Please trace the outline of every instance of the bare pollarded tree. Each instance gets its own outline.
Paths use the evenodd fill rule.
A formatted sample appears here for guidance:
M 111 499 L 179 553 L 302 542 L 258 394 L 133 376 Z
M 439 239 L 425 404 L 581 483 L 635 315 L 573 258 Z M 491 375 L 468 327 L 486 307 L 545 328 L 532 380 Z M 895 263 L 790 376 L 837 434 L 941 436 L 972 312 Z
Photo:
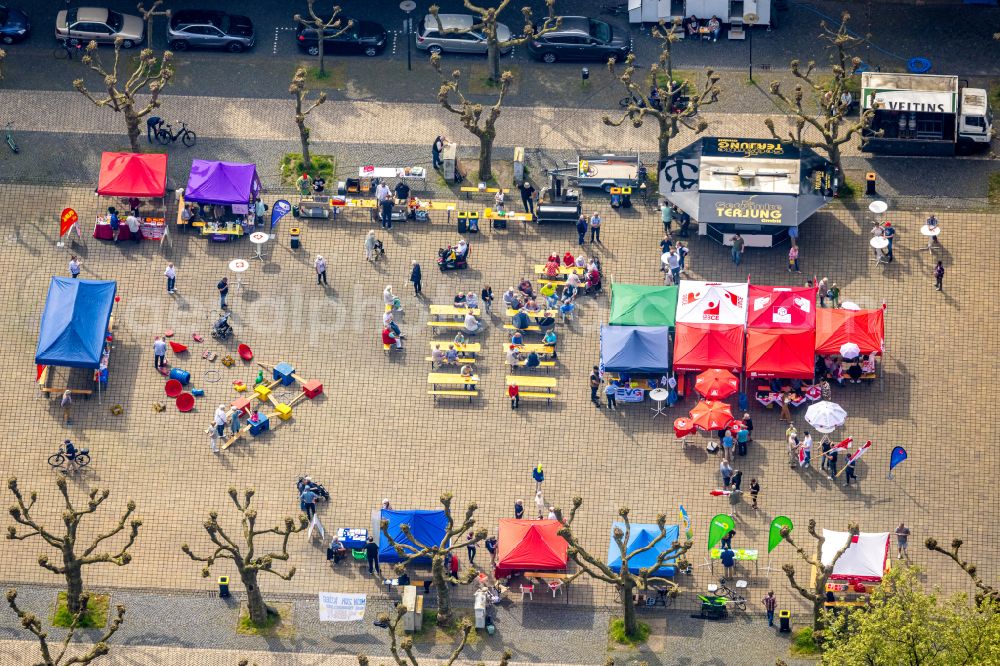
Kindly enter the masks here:
M 336 39 L 355 24 L 352 18 L 346 21 L 340 19 L 341 6 L 333 6 L 329 18 L 320 17 L 315 10 L 315 0 L 307 0 L 308 18 L 296 13 L 292 19 L 304 27 L 315 30 L 317 42 L 317 54 L 319 61 L 319 73 L 321 77 L 325 77 L 325 38 Z

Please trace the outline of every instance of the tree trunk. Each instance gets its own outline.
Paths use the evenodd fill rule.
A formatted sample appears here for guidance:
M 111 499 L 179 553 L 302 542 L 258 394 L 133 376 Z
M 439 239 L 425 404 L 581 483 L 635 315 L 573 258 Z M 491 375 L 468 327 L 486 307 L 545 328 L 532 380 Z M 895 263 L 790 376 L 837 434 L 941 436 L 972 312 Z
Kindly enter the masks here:
M 74 615 L 80 612 L 84 607 L 82 603 L 83 584 L 81 567 L 77 564 L 73 565 L 64 562 L 64 575 L 67 587 L 66 594 L 66 607 L 70 614 Z
M 828 152 L 830 160 L 833 164 L 835 169 L 835 174 L 839 175 L 841 185 L 843 185 L 846 179 L 845 178 L 841 162 L 841 152 L 838 145 L 828 145 Z
M 448 624 L 451 618 L 450 603 L 450 591 L 446 575 L 446 559 L 450 557 L 450 553 L 443 555 L 435 555 L 432 560 L 432 578 L 436 593 L 438 608 L 437 623 L 442 626 Z
M 499 43 L 492 39 L 488 39 L 488 60 L 490 72 L 489 76 L 491 82 L 499 84 L 501 75 L 500 70 L 500 52 Z
M 669 148 L 670 142 L 672 137 L 671 133 L 671 129 L 668 123 L 661 121 L 660 124 L 660 132 L 658 138 L 658 164 L 662 164 L 666 162 L 670 155 Z
M 638 625 L 634 600 L 633 595 L 634 584 L 631 583 L 619 586 L 619 590 L 622 600 L 622 606 L 624 629 L 626 636 L 633 637 L 638 635 Z
M 302 159 L 304 167 L 307 171 L 312 169 L 311 160 L 311 156 L 309 150 L 310 129 L 306 126 L 304 117 L 300 119 L 298 117 L 296 121 L 299 129 L 301 146 Z
M 140 135 L 139 124 L 140 118 L 135 112 L 132 104 L 126 104 L 123 108 L 124 115 L 127 128 L 127 132 L 132 152 L 140 152 L 139 139 Z
M 318 39 L 319 59 L 319 72 L 320 78 L 325 77 L 325 59 L 324 38 Z M 322 32 L 323 35 L 325 35 L 325 28 Z
M 479 182 L 486 182 L 492 179 L 492 154 L 493 144 L 495 137 L 495 133 L 487 131 L 479 135 L 480 143 L 479 168 Z
M 269 610 L 263 598 L 257 582 L 257 571 L 250 569 L 240 570 L 240 576 L 247 595 L 247 604 L 250 617 L 252 623 L 257 626 L 262 626 L 266 624 L 268 618 Z

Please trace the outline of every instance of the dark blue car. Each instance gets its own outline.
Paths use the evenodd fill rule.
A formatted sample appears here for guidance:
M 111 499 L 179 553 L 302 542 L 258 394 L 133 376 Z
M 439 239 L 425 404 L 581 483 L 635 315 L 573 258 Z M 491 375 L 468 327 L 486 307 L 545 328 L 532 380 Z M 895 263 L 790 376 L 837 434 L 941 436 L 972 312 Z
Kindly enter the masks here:
M 6 44 L 10 44 L 21 41 L 29 35 L 30 31 L 30 23 L 27 15 L 21 10 L 0 5 L 0 43 Z

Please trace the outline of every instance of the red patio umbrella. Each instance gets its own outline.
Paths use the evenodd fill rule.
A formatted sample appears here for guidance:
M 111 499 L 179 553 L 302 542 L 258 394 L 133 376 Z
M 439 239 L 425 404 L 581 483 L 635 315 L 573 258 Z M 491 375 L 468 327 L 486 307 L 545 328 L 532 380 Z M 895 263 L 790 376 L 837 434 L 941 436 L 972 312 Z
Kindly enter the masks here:
M 713 400 L 720 400 L 737 393 L 739 383 L 738 378 L 729 371 L 722 369 L 709 369 L 696 376 L 695 390 L 704 397 Z
M 695 427 L 690 418 L 680 417 L 675 420 L 673 424 L 676 438 L 683 438 L 691 434 L 695 431 Z
M 701 400 L 691 411 L 690 414 L 691 419 L 695 426 L 703 430 L 719 430 L 724 429 L 727 425 L 733 421 L 733 416 L 729 405 L 721 402 Z

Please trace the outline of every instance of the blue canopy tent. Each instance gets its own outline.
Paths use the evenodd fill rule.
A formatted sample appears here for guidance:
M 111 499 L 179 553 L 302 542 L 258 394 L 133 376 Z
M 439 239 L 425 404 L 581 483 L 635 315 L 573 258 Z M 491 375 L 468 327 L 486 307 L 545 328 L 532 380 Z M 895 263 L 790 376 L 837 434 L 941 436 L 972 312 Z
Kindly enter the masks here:
M 666 536 L 662 539 L 651 549 L 629 559 L 628 568 L 631 573 L 636 574 L 642 569 L 653 566 L 662 552 L 670 550 L 679 537 L 679 526 L 668 524 L 665 528 Z M 646 546 L 655 540 L 660 534 L 659 527 L 655 524 L 641 524 L 631 523 L 628 541 L 626 545 L 626 555 Z M 616 528 L 625 531 L 625 524 L 621 522 L 613 522 L 607 560 L 608 566 L 616 572 L 620 572 L 622 565 L 621 551 L 613 536 Z M 676 557 L 671 556 L 664 560 L 663 565 L 651 573 L 658 576 L 673 577 L 675 573 Z
M 669 370 L 671 349 L 669 327 L 609 326 L 601 325 L 601 361 L 604 371 L 627 373 L 664 373 Z
M 99 369 L 116 293 L 116 282 L 52 277 L 45 306 L 41 319 L 35 361 L 38 365 Z
M 447 519 L 444 510 L 419 510 L 399 511 L 382 509 L 379 518 L 388 521 L 387 532 L 396 543 L 417 548 L 421 547 L 406 537 L 401 528 L 404 524 L 409 526 L 410 531 L 416 541 L 427 546 L 440 544 L 446 533 Z M 387 563 L 399 562 L 405 558 L 401 557 L 381 532 L 381 528 L 377 527 L 375 531 L 378 535 L 380 562 Z M 419 558 L 416 562 L 429 563 L 431 558 Z

